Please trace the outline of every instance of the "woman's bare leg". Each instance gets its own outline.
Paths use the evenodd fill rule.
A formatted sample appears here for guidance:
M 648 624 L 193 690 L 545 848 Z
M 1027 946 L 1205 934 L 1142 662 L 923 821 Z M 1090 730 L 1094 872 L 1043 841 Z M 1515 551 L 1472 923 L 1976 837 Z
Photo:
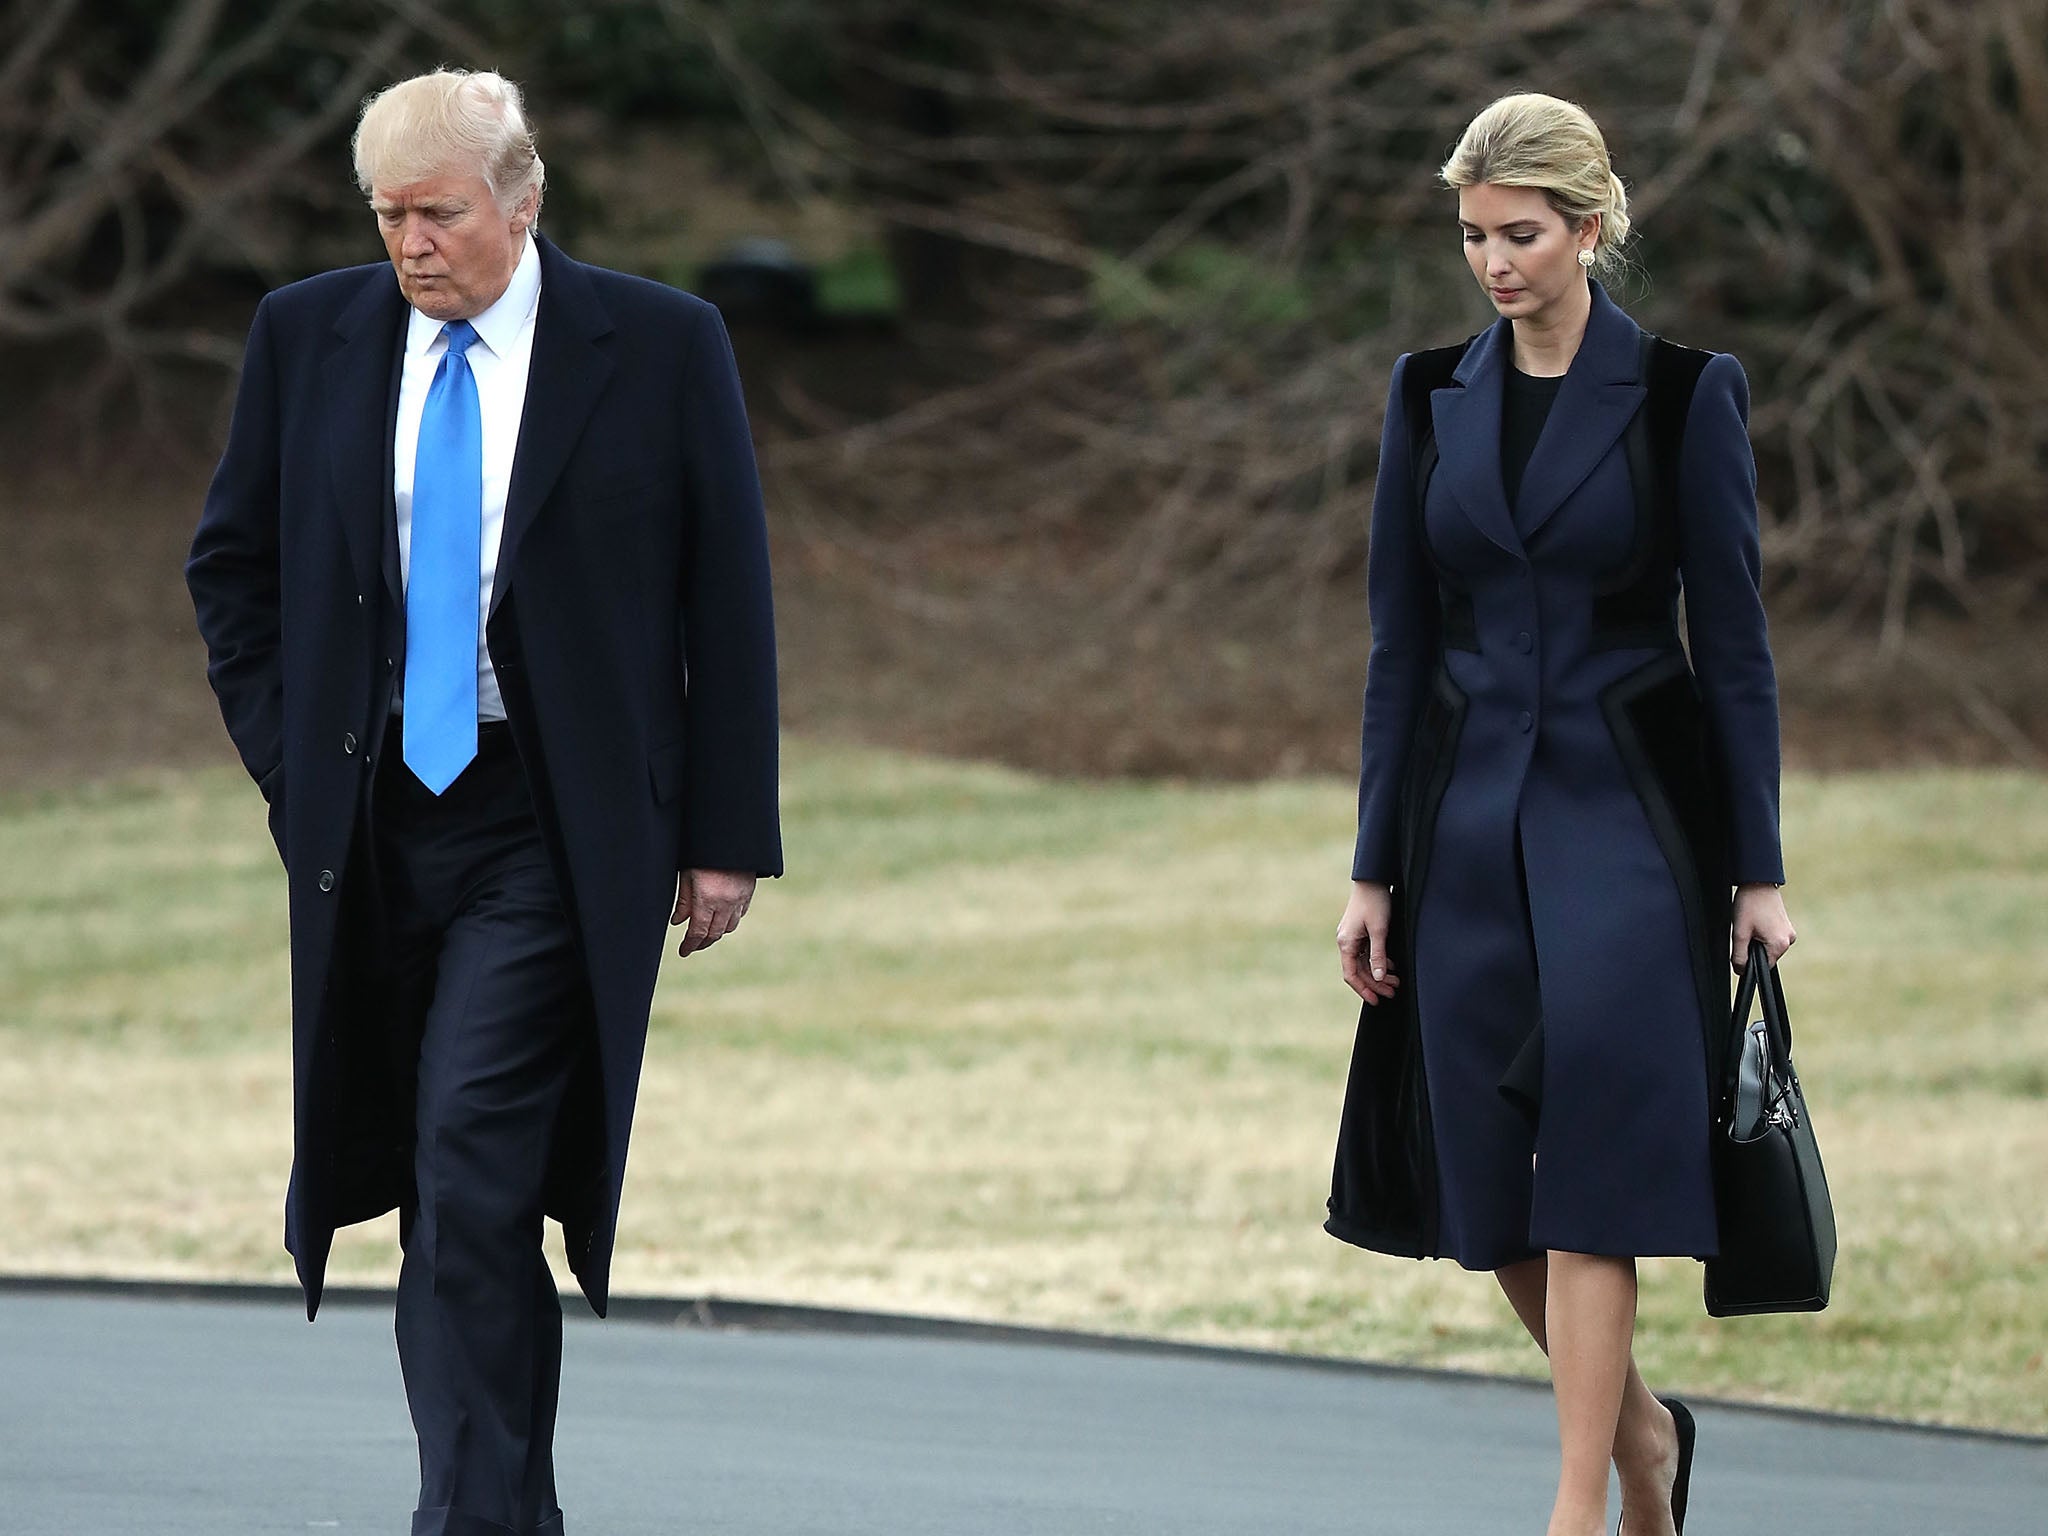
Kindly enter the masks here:
M 1494 1271 L 1495 1278 L 1523 1325 L 1539 1348 L 1548 1354 L 1546 1315 L 1548 1257 L 1538 1256 Z
M 1627 1358 L 1625 1381 L 1612 1444 L 1612 1459 L 1621 1476 L 1623 1508 L 1634 1510 L 1626 1536 L 1669 1536 L 1669 1495 L 1677 1464 L 1677 1438 L 1671 1416 L 1647 1389 L 1630 1354 Z M 1534 1341 L 1548 1353 L 1549 1328 L 1548 1259 L 1541 1256 L 1495 1271 L 1497 1282 Z M 1632 1331 L 1633 1300 L 1627 1309 Z
M 1558 1489 L 1548 1536 L 1605 1536 L 1609 1475 L 1629 1367 L 1637 1291 L 1633 1260 L 1557 1251 L 1549 1255 L 1546 1295 L 1546 1332 L 1560 1433 L 1561 1461 Z
M 1613 1459 L 1621 1480 L 1624 1508 L 1633 1500 L 1643 1510 L 1667 1504 L 1677 1465 L 1677 1436 L 1673 1420 L 1642 1379 L 1631 1352 Z M 1540 1256 L 1494 1271 L 1500 1287 L 1536 1345 L 1547 1353 L 1547 1257 Z M 1639 1536 L 1655 1536 L 1654 1531 L 1644 1530 Z

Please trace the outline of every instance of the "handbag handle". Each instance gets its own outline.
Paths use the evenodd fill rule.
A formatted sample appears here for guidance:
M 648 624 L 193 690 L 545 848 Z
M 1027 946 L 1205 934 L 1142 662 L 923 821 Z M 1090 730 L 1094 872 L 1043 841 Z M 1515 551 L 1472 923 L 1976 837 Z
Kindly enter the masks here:
M 1781 978 L 1776 967 L 1771 964 L 1763 946 L 1752 938 L 1747 965 L 1737 991 L 1733 1014 L 1737 1030 L 1745 1029 L 1752 1002 L 1760 997 L 1767 1034 L 1774 1057 L 1789 1067 L 1792 1047 L 1790 1026 Z

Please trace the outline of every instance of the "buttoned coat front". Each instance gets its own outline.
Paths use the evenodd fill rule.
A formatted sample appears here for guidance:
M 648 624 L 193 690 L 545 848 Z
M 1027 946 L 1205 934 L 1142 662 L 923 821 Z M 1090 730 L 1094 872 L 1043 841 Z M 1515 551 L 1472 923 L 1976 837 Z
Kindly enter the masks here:
M 1372 646 L 1366 691 L 1355 878 L 1394 886 L 1399 1001 L 1364 1011 L 1329 1226 L 1349 1241 L 1491 1269 L 1544 1250 L 1710 1256 L 1717 1246 L 1707 1143 L 1716 983 L 1725 1009 L 1730 882 L 1779 881 L 1777 696 L 1760 597 L 1758 535 L 1745 377 L 1732 356 L 1696 354 L 1696 381 L 1662 448 L 1666 495 L 1645 484 L 1627 438 L 1649 395 L 1643 332 L 1594 284 L 1588 325 L 1510 506 L 1500 459 L 1503 382 L 1513 341 L 1506 319 L 1472 340 L 1416 422 L 1407 356 L 1394 369 L 1374 503 L 1369 570 Z M 1615 593 L 1651 593 L 1649 622 L 1612 623 Z M 1675 522 L 1659 556 L 1652 520 Z
M 752 445 L 727 334 L 711 305 L 659 284 L 575 262 L 537 234 L 542 275 L 529 380 L 511 477 L 486 641 L 587 973 L 597 1051 L 570 1091 L 550 1173 L 547 1209 L 563 1221 L 570 1263 L 593 1307 L 605 1310 L 611 1249 L 651 1000 L 679 869 L 780 872 L 775 665 L 766 534 Z M 317 1306 L 334 1229 L 402 1205 L 411 1186 L 410 1103 L 388 1065 L 380 998 L 363 987 L 368 787 L 403 666 L 403 602 L 394 531 L 392 449 L 406 305 L 388 263 L 310 277 L 267 296 L 254 319 L 227 447 L 209 492 L 186 571 L 229 736 L 263 792 L 287 874 L 291 945 L 295 1144 L 285 1230 L 311 1314 Z

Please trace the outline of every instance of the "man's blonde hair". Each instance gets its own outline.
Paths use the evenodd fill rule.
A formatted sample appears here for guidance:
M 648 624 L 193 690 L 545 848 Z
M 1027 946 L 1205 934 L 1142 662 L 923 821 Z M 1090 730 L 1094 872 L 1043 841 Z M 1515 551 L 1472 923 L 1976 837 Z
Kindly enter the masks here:
M 1538 189 L 1574 229 L 1594 213 L 1602 216 L 1596 247 L 1596 266 L 1603 270 L 1622 263 L 1620 249 L 1631 231 L 1626 189 L 1613 171 L 1603 134 L 1588 112 L 1574 103 L 1537 92 L 1502 96 L 1474 117 L 1439 174 L 1445 185 L 1454 189 L 1485 183 Z
M 366 101 L 352 144 L 357 184 L 367 198 L 378 187 L 392 189 L 446 174 L 480 173 L 501 208 L 510 211 L 532 192 L 537 212 L 546 177 L 518 86 L 496 73 L 444 68 L 396 83 Z

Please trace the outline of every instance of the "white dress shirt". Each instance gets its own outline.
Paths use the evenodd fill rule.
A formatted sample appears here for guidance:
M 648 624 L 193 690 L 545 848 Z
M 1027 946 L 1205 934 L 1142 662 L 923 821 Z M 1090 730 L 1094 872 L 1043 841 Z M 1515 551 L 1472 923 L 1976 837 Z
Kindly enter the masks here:
M 478 339 L 465 353 L 479 394 L 482 443 L 482 513 L 478 624 L 478 719 L 503 720 L 506 713 L 485 640 L 511 472 L 523 413 L 541 283 L 537 243 L 528 235 L 507 289 L 491 307 L 470 320 Z M 413 486 L 420 426 L 430 385 L 447 349 L 443 323 L 414 310 L 410 312 L 398 400 L 394 448 L 396 525 L 401 581 L 408 583 Z

